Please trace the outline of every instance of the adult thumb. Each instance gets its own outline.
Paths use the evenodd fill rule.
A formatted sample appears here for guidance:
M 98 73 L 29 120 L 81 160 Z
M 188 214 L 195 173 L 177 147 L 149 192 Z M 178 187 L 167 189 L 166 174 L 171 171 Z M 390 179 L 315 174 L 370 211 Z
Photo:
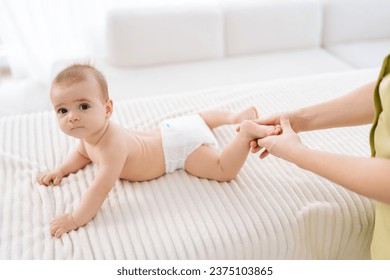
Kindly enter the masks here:
M 280 121 L 283 131 L 284 132 L 288 131 L 290 132 L 294 132 L 292 128 L 289 120 L 287 116 L 288 115 L 283 115 L 280 117 Z

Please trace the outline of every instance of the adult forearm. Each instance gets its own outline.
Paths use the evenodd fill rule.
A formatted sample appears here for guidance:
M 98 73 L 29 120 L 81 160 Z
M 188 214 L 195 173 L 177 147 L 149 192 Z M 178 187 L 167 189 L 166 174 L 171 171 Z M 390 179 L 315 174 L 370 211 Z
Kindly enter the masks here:
M 304 108 L 293 113 L 294 116 L 298 124 L 298 131 L 306 131 L 330 128 L 335 127 L 350 126 L 368 124 L 372 122 L 374 117 L 374 111 L 373 94 L 376 82 L 372 82 L 360 87 L 345 95 L 335 99 L 322 103 Z
M 293 154 L 289 159 L 300 167 L 313 172 L 361 195 L 390 204 L 390 176 L 387 175 L 390 168 L 390 159 L 368 158 L 362 158 L 340 155 L 314 150 L 305 147 L 296 151 L 294 156 Z

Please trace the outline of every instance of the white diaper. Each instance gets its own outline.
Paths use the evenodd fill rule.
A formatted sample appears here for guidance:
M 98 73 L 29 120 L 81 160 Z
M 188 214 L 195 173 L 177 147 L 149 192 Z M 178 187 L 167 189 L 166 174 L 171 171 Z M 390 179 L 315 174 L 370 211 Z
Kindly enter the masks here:
M 164 120 L 160 125 L 162 137 L 162 142 L 165 161 L 166 172 L 169 173 L 174 172 L 175 170 L 184 168 L 186 159 L 192 152 L 203 144 L 212 146 L 218 149 L 218 143 L 211 130 L 200 116 L 201 115 L 193 115 L 191 116 L 187 116 Z

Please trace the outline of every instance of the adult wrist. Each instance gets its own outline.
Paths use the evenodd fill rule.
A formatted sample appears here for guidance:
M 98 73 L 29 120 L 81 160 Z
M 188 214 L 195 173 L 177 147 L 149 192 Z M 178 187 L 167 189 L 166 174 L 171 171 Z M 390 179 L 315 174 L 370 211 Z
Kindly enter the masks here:
M 288 161 L 290 161 L 298 166 L 298 167 L 303 168 L 305 158 L 307 157 L 307 153 L 308 153 L 310 149 L 306 146 L 303 144 L 301 144 L 292 151 L 291 160 Z
M 296 111 L 292 112 L 291 117 L 292 118 L 295 125 L 294 124 L 293 130 L 297 133 L 306 131 L 310 130 L 309 127 L 308 122 L 311 120 L 312 116 L 309 116 L 309 111 L 305 108 L 303 108 Z

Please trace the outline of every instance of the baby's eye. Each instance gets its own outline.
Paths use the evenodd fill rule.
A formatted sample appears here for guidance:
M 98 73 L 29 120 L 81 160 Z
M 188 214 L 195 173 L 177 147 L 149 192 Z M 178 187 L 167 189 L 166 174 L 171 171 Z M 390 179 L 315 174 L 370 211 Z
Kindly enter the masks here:
M 80 110 L 86 110 L 90 108 L 91 107 L 87 104 L 82 104 L 79 106 Z
M 58 115 L 59 114 L 63 114 L 62 115 L 67 113 L 68 111 L 68 110 L 64 108 L 61 108 L 57 110 Z

